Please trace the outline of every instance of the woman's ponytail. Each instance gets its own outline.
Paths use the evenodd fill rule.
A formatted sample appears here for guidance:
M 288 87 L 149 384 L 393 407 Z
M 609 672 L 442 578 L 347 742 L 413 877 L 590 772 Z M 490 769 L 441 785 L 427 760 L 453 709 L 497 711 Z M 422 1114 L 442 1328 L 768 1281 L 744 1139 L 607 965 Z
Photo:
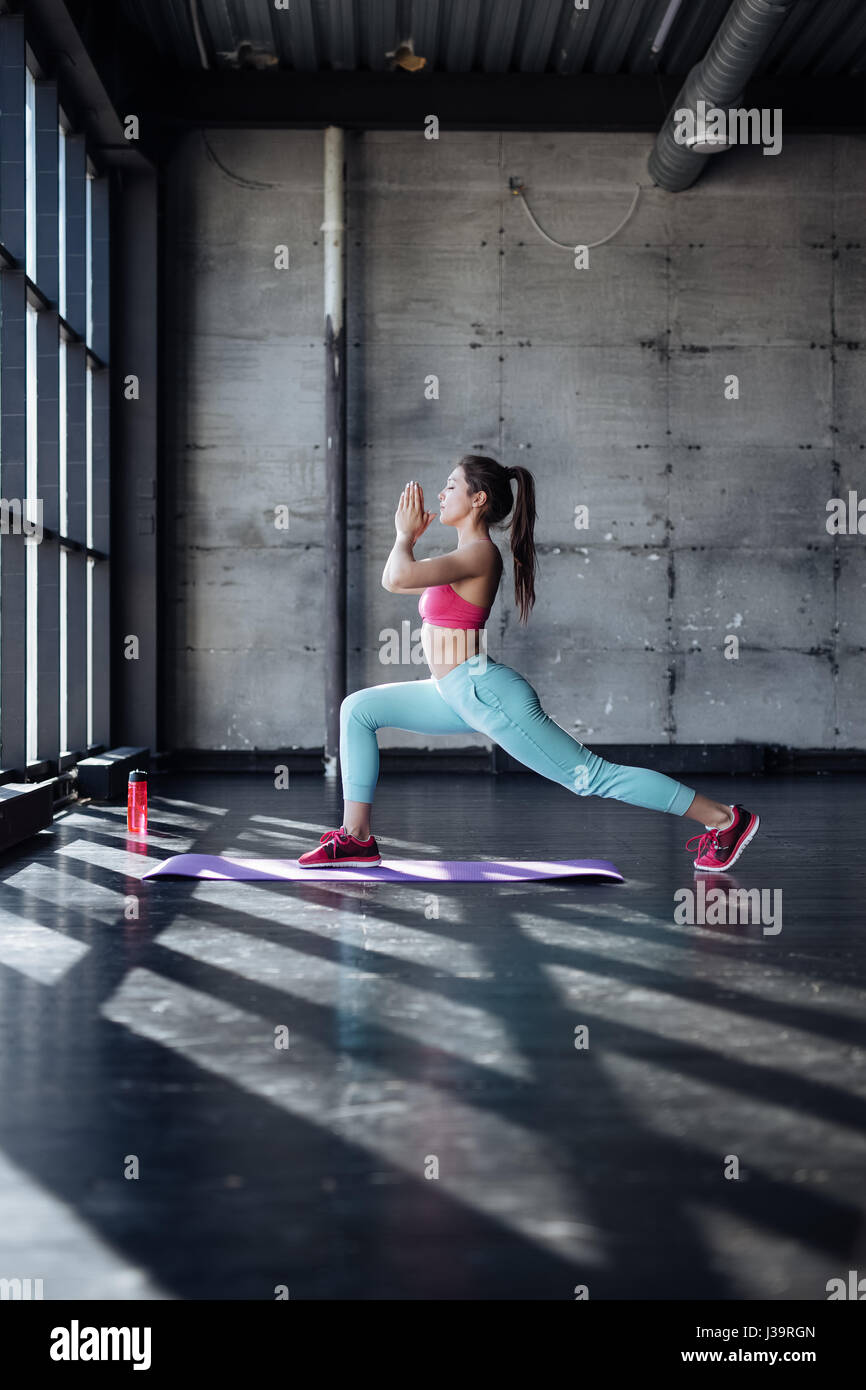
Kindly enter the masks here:
M 508 467 L 508 477 L 517 479 L 517 494 L 511 526 L 511 547 L 514 565 L 515 598 L 519 611 L 520 621 L 525 624 L 535 600 L 535 587 L 536 555 L 533 535 L 536 516 L 534 480 L 532 474 L 522 466 Z
M 520 621 L 525 624 L 535 600 L 536 555 L 533 534 L 536 517 L 534 480 L 532 474 L 523 466 L 505 467 L 488 456 L 469 454 L 460 457 L 459 465 L 463 470 L 470 493 L 487 492 L 487 500 L 482 510 L 483 519 L 491 526 L 499 525 L 513 511 L 510 539 L 514 568 L 515 599 L 519 609 Z M 511 479 L 517 480 L 517 494 L 515 500 L 511 487 Z

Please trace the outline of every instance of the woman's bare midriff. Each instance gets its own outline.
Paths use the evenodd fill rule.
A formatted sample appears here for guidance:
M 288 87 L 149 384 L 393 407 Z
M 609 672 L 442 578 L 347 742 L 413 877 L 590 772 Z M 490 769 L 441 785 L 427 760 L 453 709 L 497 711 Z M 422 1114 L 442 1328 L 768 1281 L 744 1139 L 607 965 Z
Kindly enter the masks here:
M 425 658 L 433 676 L 440 679 L 462 662 L 486 652 L 486 629 L 464 629 L 438 627 L 425 621 L 422 625 L 421 638 Z M 498 549 L 490 544 L 494 552 L 492 574 L 485 578 L 475 579 L 460 583 L 460 589 L 471 591 L 461 593 L 453 583 L 451 587 L 458 596 L 481 606 L 492 606 L 499 588 L 503 566 Z
M 465 629 L 443 628 L 424 622 L 421 629 L 422 648 L 431 673 L 436 679 L 440 679 L 465 660 L 486 652 L 486 644 L 483 637 L 484 629 Z

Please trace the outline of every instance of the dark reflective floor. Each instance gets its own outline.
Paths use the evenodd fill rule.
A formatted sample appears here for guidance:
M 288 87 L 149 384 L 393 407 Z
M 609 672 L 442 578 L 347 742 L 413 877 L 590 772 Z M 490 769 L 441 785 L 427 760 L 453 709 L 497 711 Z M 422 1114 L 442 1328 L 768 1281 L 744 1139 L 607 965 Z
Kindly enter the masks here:
M 610 801 L 576 798 L 535 776 L 383 776 L 373 826 L 385 856 L 611 858 L 626 883 L 409 886 L 139 881 L 150 861 L 186 851 L 295 857 L 340 820 L 337 786 L 300 774 L 282 791 L 263 775 L 152 778 L 147 846 L 126 835 L 124 805 L 77 807 L 0 862 L 0 1277 L 43 1278 L 45 1298 L 272 1299 L 279 1285 L 294 1299 L 572 1299 L 579 1284 L 594 1298 L 826 1299 L 826 1280 L 866 1268 L 866 1072 L 863 776 L 683 779 L 704 793 L 758 810 L 764 824 L 728 880 L 695 873 L 683 845 L 696 823 Z M 681 920 L 682 893 L 697 883 L 764 891 L 740 921 Z

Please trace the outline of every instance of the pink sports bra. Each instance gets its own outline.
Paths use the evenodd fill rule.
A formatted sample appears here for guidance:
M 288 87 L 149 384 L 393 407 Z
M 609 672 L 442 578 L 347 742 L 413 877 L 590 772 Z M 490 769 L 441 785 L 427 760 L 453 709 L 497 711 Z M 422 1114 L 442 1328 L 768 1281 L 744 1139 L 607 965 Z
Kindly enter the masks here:
M 466 600 L 456 593 L 450 584 L 427 587 L 419 599 L 418 612 L 425 621 L 435 626 L 459 629 L 474 629 L 483 628 L 491 609 L 476 605 Z

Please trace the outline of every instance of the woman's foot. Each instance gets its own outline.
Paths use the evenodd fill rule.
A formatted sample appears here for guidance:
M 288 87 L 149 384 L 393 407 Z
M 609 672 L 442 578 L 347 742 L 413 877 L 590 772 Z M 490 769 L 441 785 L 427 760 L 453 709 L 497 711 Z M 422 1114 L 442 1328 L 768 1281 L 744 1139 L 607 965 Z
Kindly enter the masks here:
M 692 837 L 684 846 L 688 851 L 694 841 L 698 840 L 698 851 L 694 863 L 695 867 L 706 871 L 723 872 L 731 867 L 754 836 L 760 823 L 759 816 L 736 804 L 733 808 L 734 819 L 731 825 L 724 829 L 713 828 L 701 835 Z
M 297 862 L 302 867 L 330 866 L 335 867 L 345 866 L 354 867 L 375 866 L 381 863 L 381 858 L 375 838 L 371 834 L 369 839 L 363 841 L 349 835 L 343 825 L 337 830 L 326 832 L 320 838 L 320 846 L 300 856 Z

